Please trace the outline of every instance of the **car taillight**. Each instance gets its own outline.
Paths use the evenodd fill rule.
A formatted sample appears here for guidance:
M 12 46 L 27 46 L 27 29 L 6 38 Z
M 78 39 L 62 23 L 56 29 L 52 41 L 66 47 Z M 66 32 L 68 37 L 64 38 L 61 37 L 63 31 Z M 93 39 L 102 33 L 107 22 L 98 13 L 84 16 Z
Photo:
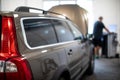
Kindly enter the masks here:
M 28 65 L 28 61 L 27 63 L 26 59 L 22 58 L 19 53 L 17 46 L 15 27 L 13 21 L 13 17 L 4 17 L 3 15 L 2 20 L 2 28 L 1 35 L 0 54 L 0 80 L 32 80 L 32 77 L 30 67 Z
M 16 64 L 9 61 L 6 62 L 3 60 L 4 61 L 0 60 L 0 72 L 17 72 L 17 68 Z M 5 68 L 4 69 L 4 67 L 5 67 Z
M 7 61 L 1 60 L 0 61 L 0 77 L 1 75 L 0 80 L 32 80 L 32 78 L 29 66 L 28 67 L 28 63 L 24 58 L 18 57 L 14 58 L 13 58 Z
M 17 52 L 15 51 L 17 51 L 16 40 L 15 29 L 13 21 L 13 18 L 11 17 L 2 17 L 2 26 L 1 39 L 1 46 L 0 44 L 1 48 L 0 52 L 1 50 L 0 56 L 1 56 L 6 58 L 14 56 L 18 56 Z

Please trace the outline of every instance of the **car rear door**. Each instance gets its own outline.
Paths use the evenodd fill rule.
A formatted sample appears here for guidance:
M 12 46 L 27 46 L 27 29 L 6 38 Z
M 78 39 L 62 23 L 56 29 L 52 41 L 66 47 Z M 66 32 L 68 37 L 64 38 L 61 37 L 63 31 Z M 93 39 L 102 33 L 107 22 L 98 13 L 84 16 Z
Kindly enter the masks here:
M 82 55 L 81 54 L 82 52 L 79 53 L 79 45 L 82 43 L 78 44 L 80 42 L 75 40 L 74 39 L 74 35 L 70 29 L 70 28 L 66 22 L 66 21 L 55 20 L 51 21 L 53 22 L 56 32 L 56 33 L 58 37 L 59 43 L 63 43 L 67 45 L 63 46 L 65 49 L 66 54 L 68 61 L 68 65 L 70 69 L 72 77 L 72 78 L 76 76 L 81 70 L 81 66 L 80 63 L 81 65 L 81 60 L 80 60 Z

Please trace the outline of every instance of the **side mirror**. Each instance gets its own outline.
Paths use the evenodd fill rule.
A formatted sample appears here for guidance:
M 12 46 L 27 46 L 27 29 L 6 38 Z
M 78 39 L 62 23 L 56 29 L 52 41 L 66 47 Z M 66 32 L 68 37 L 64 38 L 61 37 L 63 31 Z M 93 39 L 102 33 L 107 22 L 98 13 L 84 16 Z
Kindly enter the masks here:
M 75 39 L 73 40 L 83 40 L 84 38 L 82 34 L 81 36 L 73 38 Z

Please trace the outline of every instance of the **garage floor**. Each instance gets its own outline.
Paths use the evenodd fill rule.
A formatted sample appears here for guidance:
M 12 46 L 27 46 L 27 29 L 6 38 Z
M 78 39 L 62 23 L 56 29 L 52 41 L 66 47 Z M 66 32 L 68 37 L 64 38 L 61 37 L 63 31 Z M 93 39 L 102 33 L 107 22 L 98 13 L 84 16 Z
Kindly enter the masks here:
M 116 59 L 110 58 L 112 59 L 108 58 L 110 59 L 102 58 L 100 59 L 96 59 L 95 62 L 95 70 L 93 75 L 89 76 L 84 76 L 82 80 L 120 80 L 120 59 Z

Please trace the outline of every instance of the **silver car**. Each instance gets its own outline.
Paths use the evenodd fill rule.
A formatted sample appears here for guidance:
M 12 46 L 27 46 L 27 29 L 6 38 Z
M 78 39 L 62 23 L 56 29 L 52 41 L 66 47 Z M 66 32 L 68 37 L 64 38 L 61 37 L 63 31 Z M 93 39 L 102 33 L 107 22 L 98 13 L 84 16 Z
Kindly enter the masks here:
M 0 12 L 0 40 L 0 80 L 77 80 L 81 77 L 84 72 L 87 72 L 88 74 L 92 74 L 94 70 L 94 53 L 93 46 L 91 42 L 88 38 L 85 38 L 76 25 L 70 21 L 70 20 L 52 16 L 45 14 L 36 13 L 24 12 L 14 11 L 16 12 Z M 25 6 L 23 9 L 24 10 Z

